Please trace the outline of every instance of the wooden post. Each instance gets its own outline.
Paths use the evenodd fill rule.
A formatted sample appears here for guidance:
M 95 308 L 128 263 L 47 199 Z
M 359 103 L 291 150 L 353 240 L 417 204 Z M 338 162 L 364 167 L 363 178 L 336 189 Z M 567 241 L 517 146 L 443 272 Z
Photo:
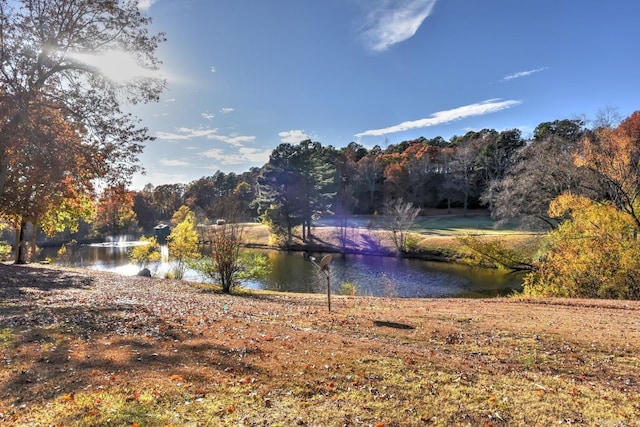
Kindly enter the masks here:
M 327 280 L 327 292 L 328 310 L 330 313 L 331 309 L 331 300 L 330 277 L 330 270 L 329 265 L 332 259 L 332 255 L 327 255 L 322 258 L 319 267 L 325 276 Z

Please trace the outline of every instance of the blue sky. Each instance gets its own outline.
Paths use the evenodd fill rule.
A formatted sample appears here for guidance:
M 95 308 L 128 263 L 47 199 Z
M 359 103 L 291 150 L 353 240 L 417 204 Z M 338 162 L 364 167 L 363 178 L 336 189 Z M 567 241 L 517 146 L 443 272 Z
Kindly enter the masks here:
M 307 138 L 340 148 L 355 140 L 367 147 L 382 146 L 420 137 L 449 137 L 484 128 L 500 130 L 518 128 L 528 137 L 538 123 L 576 117 L 594 118 L 601 108 L 614 108 L 624 118 L 640 107 L 638 43 L 640 39 L 640 2 L 627 0 L 140 0 L 140 7 L 155 20 L 151 30 L 165 32 L 168 40 L 158 50 L 168 87 L 158 104 L 130 107 L 157 140 L 148 144 L 140 160 L 148 174 L 134 177 L 133 189 L 146 184 L 187 183 L 217 171 L 242 172 L 265 163 L 272 149 L 282 142 L 296 143 Z

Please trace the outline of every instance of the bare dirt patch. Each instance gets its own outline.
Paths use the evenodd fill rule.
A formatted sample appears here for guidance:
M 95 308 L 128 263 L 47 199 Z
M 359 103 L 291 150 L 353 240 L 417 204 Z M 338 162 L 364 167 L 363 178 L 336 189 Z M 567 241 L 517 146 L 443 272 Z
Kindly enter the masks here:
M 443 300 L 376 298 L 335 296 L 329 313 L 323 295 L 266 294 L 224 295 L 206 291 L 197 284 L 115 275 L 91 271 L 0 265 L 0 424 L 22 426 L 41 425 L 188 426 L 245 425 L 382 426 L 423 425 L 640 425 L 640 303 L 632 302 L 503 299 Z

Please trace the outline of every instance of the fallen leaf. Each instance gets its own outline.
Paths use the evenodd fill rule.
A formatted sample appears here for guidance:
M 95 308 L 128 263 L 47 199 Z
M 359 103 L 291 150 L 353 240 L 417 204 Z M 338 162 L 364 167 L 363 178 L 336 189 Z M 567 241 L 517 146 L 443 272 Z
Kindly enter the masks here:
M 126 402 L 136 401 L 139 399 L 140 395 L 140 393 L 138 392 L 134 392 L 125 399 Z

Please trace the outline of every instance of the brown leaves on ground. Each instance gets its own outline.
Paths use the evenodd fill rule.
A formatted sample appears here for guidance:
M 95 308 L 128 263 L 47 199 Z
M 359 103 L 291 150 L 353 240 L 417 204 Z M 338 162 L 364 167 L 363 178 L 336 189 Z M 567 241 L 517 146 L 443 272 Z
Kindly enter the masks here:
M 272 425 L 357 426 L 448 425 L 637 425 L 640 414 L 640 303 L 631 302 L 497 299 L 471 300 L 444 300 L 335 297 L 329 314 L 324 295 L 258 294 L 232 296 L 205 292 L 197 285 L 183 282 L 120 276 L 100 272 L 0 265 L 0 421 L 8 425 L 127 425 L 154 426 Z

